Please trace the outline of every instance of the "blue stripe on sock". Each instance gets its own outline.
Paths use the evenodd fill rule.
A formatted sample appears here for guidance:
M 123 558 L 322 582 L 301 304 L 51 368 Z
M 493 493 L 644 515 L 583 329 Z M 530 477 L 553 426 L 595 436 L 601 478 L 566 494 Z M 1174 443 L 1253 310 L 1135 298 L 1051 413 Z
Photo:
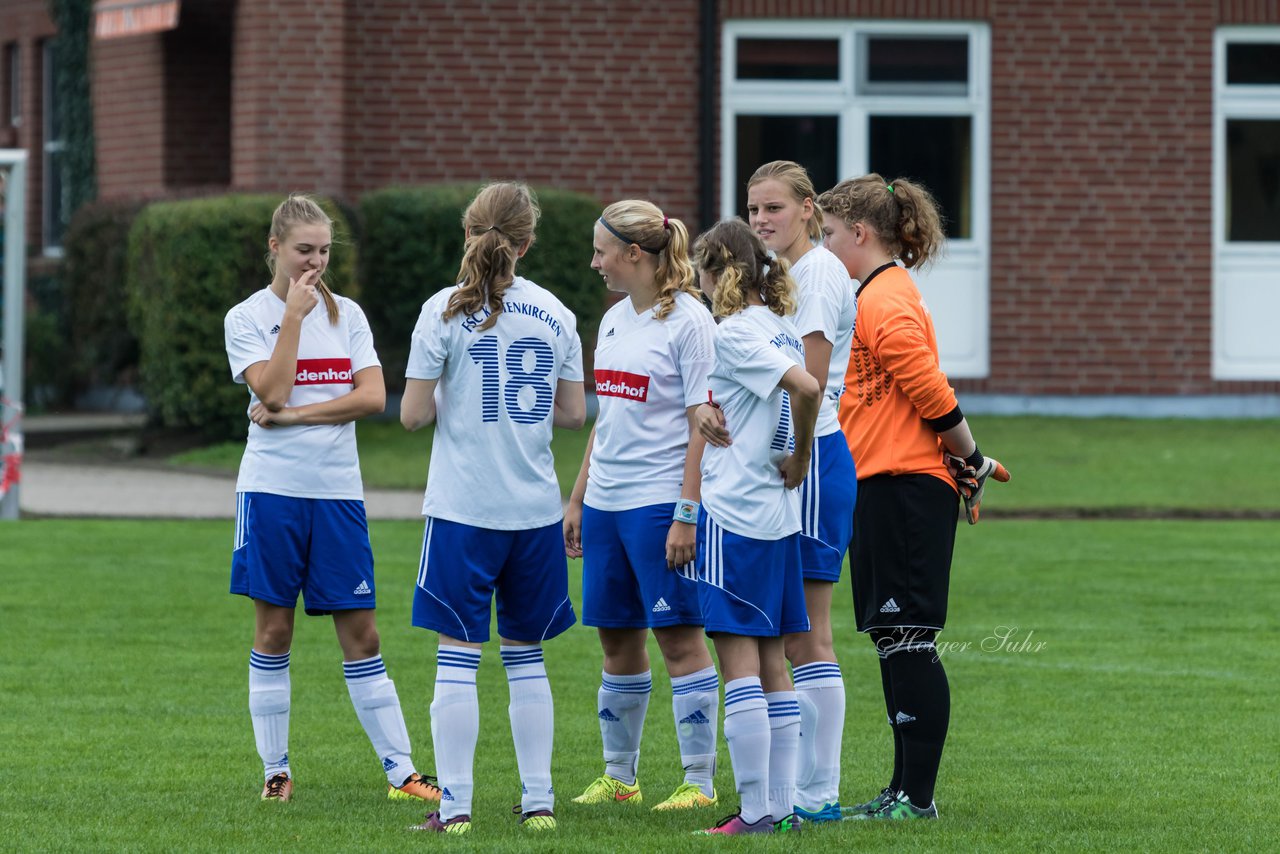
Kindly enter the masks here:
M 606 680 L 602 680 L 601 685 L 604 690 L 616 693 L 627 693 L 646 694 L 651 692 L 652 688 L 652 684 L 651 680 L 643 683 L 617 683 Z
M 686 694 L 718 690 L 719 684 L 719 680 L 717 676 L 710 676 L 692 683 L 676 685 L 674 679 L 672 691 L 674 695 L 681 696 Z
M 352 666 L 344 664 L 344 676 L 348 679 L 365 678 L 385 674 L 387 670 L 380 659 L 376 664 L 363 665 L 359 666 Z
M 290 653 L 286 653 L 279 655 L 269 655 L 263 654 L 251 649 L 250 656 L 250 666 L 256 669 L 267 671 L 277 671 L 286 669 L 289 665 Z
M 725 707 L 750 700 L 764 700 L 763 690 L 758 686 L 751 686 L 751 687 L 737 689 L 731 692 L 726 692 L 725 701 Z
M 543 662 L 543 650 L 539 647 L 511 649 L 503 648 L 500 653 L 504 666 L 526 665 Z

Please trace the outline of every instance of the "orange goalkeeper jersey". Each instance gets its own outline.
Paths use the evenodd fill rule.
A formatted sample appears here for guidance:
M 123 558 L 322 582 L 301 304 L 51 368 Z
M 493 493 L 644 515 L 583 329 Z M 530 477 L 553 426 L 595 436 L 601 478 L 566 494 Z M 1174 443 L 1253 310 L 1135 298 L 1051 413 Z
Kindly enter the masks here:
M 857 468 L 858 480 L 881 474 L 895 475 L 925 473 L 935 476 L 954 487 L 954 482 L 943 461 L 943 449 L 937 434 L 925 420 L 942 417 L 958 406 L 956 395 L 940 367 L 934 324 L 917 287 L 906 270 L 896 265 L 878 270 L 860 287 L 850 359 L 839 409 L 839 420 Z

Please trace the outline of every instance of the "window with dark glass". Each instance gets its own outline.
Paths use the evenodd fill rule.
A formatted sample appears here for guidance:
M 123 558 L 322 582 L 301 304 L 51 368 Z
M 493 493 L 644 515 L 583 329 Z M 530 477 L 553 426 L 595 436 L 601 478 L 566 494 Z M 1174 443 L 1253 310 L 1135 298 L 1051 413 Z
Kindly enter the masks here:
M 740 80 L 768 80 L 837 81 L 840 75 L 839 63 L 840 53 L 838 40 L 749 38 L 744 37 L 736 40 L 736 77 Z
M 1255 120 L 1233 119 L 1226 122 L 1227 201 L 1227 240 L 1234 242 L 1280 242 L 1280 120 Z
M 878 116 L 869 117 L 869 168 L 889 181 L 900 177 L 919 182 L 929 190 L 937 202 L 944 218 L 944 227 L 948 238 L 972 238 L 971 116 Z
M 1227 85 L 1280 85 L 1280 42 L 1267 43 L 1263 42 L 1236 42 L 1227 44 L 1226 54 Z
M 736 118 L 736 189 L 735 212 L 746 219 L 747 181 L 760 165 L 775 160 L 784 159 L 796 161 L 806 168 L 817 191 L 821 192 L 837 183 L 839 127 L 838 116 L 765 116 L 740 114 Z
M 866 36 L 862 43 L 859 89 L 864 92 L 924 91 L 941 94 L 963 93 L 967 91 L 969 74 L 969 41 L 967 37 L 928 37 Z
M 50 40 L 43 43 L 42 87 L 43 91 L 43 182 L 43 208 L 44 244 L 47 249 L 56 251 L 60 249 L 67 222 L 67 212 L 63 171 L 65 167 L 61 105 L 57 94 L 56 77 L 57 59 L 56 40 Z

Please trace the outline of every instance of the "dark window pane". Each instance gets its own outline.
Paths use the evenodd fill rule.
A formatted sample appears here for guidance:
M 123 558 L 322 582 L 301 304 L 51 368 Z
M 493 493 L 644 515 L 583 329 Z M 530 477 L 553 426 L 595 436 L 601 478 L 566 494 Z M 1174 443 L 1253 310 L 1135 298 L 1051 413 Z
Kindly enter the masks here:
M 871 37 L 866 40 L 867 83 L 968 83 L 968 38 L 917 38 Z
M 947 236 L 953 238 L 972 238 L 971 116 L 872 116 L 869 121 L 869 161 L 871 170 L 891 181 L 901 177 L 921 183 L 931 192 L 940 207 Z
M 738 115 L 736 125 L 736 168 L 735 213 L 746 219 L 747 191 L 746 182 L 760 165 L 775 160 L 793 160 L 806 168 L 817 191 L 821 192 L 837 183 L 839 119 L 835 116 L 754 116 Z
M 1280 120 L 1228 120 L 1227 125 L 1227 240 L 1241 242 L 1280 242 Z
M 1229 43 L 1227 47 L 1227 84 L 1262 85 L 1280 85 L 1280 43 Z
M 46 142 L 62 140 L 62 121 L 61 106 L 57 84 L 57 51 L 56 40 L 50 40 L 45 43 L 46 54 L 44 68 L 46 78 L 44 82 L 46 98 L 44 108 L 46 112 L 47 130 Z
M 778 80 L 839 80 L 839 40 L 738 38 L 736 77 L 741 80 L 771 79 Z
M 46 176 L 47 188 L 44 241 L 46 246 L 54 247 L 61 246 L 66 224 L 66 208 L 64 196 L 64 159 L 60 151 L 53 151 L 46 156 L 45 161 L 48 172 Z

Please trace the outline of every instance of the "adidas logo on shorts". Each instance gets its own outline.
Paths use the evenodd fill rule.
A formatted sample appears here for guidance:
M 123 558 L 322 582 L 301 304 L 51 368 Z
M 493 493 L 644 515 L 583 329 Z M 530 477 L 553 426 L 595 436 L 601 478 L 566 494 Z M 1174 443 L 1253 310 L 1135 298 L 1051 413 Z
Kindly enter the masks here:
M 368 595 L 372 593 L 371 589 L 365 580 L 362 579 L 361 583 L 359 585 L 353 592 L 354 595 Z
M 608 722 L 617 722 L 621 719 L 615 715 L 610 709 L 606 708 L 598 712 L 598 718 Z
M 880 613 L 899 613 L 901 610 L 893 598 L 890 598 L 880 609 Z
M 897 711 L 895 718 L 895 723 L 899 725 L 915 721 L 916 718 L 901 711 Z
M 700 710 L 696 710 L 689 715 L 681 719 L 678 724 L 710 724 L 710 719 Z
M 665 598 L 661 597 L 654 605 L 651 610 L 654 613 L 667 612 L 671 610 L 671 607 L 665 602 Z

